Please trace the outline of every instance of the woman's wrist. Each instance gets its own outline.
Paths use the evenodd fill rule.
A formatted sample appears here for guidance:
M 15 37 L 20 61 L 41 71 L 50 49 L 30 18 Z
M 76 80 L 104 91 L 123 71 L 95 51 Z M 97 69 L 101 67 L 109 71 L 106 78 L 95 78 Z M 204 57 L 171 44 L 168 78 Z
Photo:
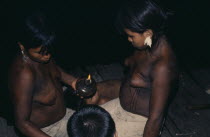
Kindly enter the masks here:
M 74 79 L 71 84 L 72 88 L 75 90 L 76 90 L 76 86 L 77 80 L 80 78 L 74 78 Z

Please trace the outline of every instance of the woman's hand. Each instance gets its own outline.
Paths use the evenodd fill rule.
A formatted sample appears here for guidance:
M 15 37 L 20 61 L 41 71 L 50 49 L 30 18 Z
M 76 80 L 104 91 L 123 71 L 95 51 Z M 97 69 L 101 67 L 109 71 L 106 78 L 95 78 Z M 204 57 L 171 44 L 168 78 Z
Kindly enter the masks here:
M 75 80 L 73 80 L 71 85 L 74 90 L 76 90 L 76 85 L 78 78 L 75 78 Z

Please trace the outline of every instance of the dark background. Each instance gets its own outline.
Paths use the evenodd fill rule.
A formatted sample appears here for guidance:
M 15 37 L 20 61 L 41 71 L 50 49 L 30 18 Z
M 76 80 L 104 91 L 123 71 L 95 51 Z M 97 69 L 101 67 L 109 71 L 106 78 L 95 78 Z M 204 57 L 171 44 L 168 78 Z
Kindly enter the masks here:
M 7 64 L 18 49 L 16 37 L 17 33 L 16 32 L 18 25 L 17 25 L 20 20 L 34 11 L 39 10 L 43 11 L 47 16 L 50 22 L 54 26 L 57 37 L 55 46 L 56 52 L 55 59 L 63 66 L 67 68 L 77 65 L 98 64 L 117 62 L 123 60 L 131 49 L 127 40 L 118 34 L 114 25 L 114 21 L 116 12 L 123 0 L 59 0 L 46 0 L 41 1 L 37 0 L 17 1 L 11 1 L 7 0 L 2 2 L 0 6 L 1 12 L 1 31 L 2 35 L 1 46 L 1 61 L 3 58 L 3 63 Z M 198 1 L 184 0 L 155 0 L 160 3 L 165 7 L 172 10 L 174 14 L 170 20 L 170 35 L 174 49 L 179 59 L 183 64 L 188 63 L 197 67 L 208 64 L 207 56 L 208 58 L 209 36 L 210 29 L 209 24 L 210 10 L 206 1 L 202 0 Z
M 15 53 L 19 51 L 16 38 L 17 33 L 16 32 L 19 21 L 25 16 L 36 10 L 41 9 L 47 16 L 50 22 L 54 25 L 57 37 L 55 49 L 56 49 L 55 59 L 60 66 L 67 70 L 71 69 L 72 67 L 79 66 L 99 64 L 108 64 L 116 62 L 122 62 L 125 57 L 133 50 L 127 41 L 128 40 L 118 34 L 114 26 L 114 21 L 116 12 L 123 0 L 43 0 L 12 1 L 6 0 L 0 3 L 1 26 L 0 29 L 1 36 L 0 51 L 0 65 L 1 69 L 0 80 L 0 106 L 4 106 L 8 96 L 7 81 L 8 68 Z M 171 9 L 174 14 L 170 20 L 170 27 L 169 36 L 181 67 L 183 69 L 188 68 L 192 69 L 197 68 L 208 68 L 210 64 L 209 58 L 210 48 L 209 40 L 210 24 L 209 17 L 210 19 L 210 9 L 207 1 L 201 0 L 197 1 L 187 0 L 156 0 L 159 2 L 166 8 Z

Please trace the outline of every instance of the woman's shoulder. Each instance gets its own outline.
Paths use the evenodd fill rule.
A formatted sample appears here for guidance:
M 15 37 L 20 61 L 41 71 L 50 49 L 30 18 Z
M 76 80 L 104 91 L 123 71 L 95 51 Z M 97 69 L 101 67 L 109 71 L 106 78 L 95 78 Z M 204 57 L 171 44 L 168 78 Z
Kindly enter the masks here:
M 155 54 L 159 54 L 157 55 L 162 58 L 168 57 L 167 58 L 173 57 L 175 55 L 173 50 L 171 46 L 171 43 L 165 35 L 164 35 L 160 37 L 157 43 L 157 48 L 155 50 Z
M 22 56 L 18 54 L 17 54 L 15 58 L 13 60 L 10 65 L 9 72 L 10 73 L 23 74 L 21 73 L 30 74 L 32 73 L 32 70 L 29 64 L 25 62 Z
M 157 49 L 156 47 L 154 54 L 152 54 L 156 57 L 155 64 L 159 64 L 170 65 L 172 62 L 172 64 L 176 64 L 176 57 L 174 52 L 171 46 L 171 44 L 165 35 L 163 36 L 161 36 L 158 42 Z

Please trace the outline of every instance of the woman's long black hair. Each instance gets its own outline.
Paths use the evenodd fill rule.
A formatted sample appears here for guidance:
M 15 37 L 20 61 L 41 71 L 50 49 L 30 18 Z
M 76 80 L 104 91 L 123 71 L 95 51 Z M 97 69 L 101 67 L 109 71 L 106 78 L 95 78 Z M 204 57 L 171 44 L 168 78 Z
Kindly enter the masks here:
M 17 38 L 18 36 L 18 41 L 22 43 L 26 49 L 34 48 L 42 46 L 40 53 L 48 52 L 51 48 L 52 44 L 53 44 L 55 39 L 55 35 L 52 29 L 52 25 L 51 27 L 47 22 L 46 16 L 41 12 L 39 11 L 37 11 L 32 14 L 24 19 L 23 20 L 19 28 L 18 27 L 19 31 Z
M 118 13 L 116 22 L 116 26 L 119 32 L 122 34 L 124 33 L 124 29 L 128 29 L 134 32 L 141 33 L 145 32 L 146 30 L 150 29 L 154 32 L 153 33 L 154 38 L 157 38 L 165 33 L 167 29 L 167 22 L 168 16 L 170 12 L 167 12 L 162 9 L 158 4 L 153 1 L 149 0 L 129 0 L 123 4 Z

